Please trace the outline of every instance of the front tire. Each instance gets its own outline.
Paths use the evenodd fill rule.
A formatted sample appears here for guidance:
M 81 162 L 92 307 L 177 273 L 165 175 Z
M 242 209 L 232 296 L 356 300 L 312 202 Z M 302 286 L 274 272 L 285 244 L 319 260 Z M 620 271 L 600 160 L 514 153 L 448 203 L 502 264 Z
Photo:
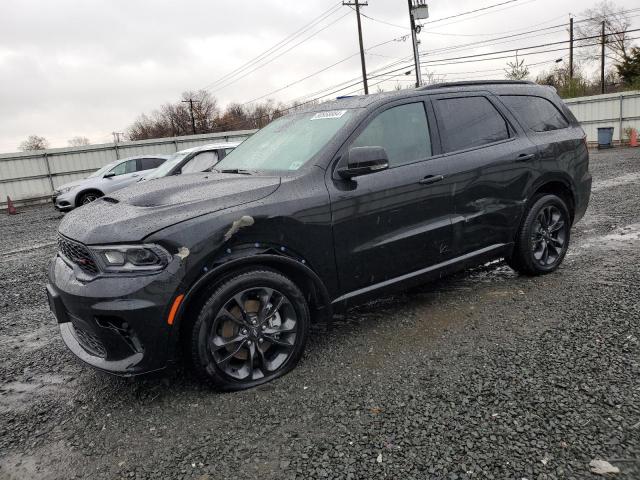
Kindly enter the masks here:
M 552 272 L 557 269 L 565 257 L 569 244 L 570 238 L 571 218 L 565 202 L 558 196 L 551 194 L 542 194 L 533 199 L 518 232 L 513 252 L 507 262 L 514 270 L 527 275 L 535 276 Z
M 83 194 L 78 197 L 77 206 L 80 206 L 88 204 L 96 200 L 102 196 L 99 192 L 87 192 Z
M 219 286 L 204 303 L 191 330 L 189 354 L 193 366 L 198 376 L 222 390 L 242 390 L 262 384 L 284 375 L 295 367 L 303 353 L 308 334 L 310 319 L 309 308 L 302 292 L 290 279 L 279 273 L 271 270 L 257 269 L 243 272 Z

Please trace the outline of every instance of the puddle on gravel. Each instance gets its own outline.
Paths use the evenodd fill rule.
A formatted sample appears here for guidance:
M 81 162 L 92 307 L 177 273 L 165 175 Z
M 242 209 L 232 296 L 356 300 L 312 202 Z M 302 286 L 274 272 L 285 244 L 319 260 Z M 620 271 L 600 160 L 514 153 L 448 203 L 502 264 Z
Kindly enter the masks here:
M 637 248 L 640 240 L 640 223 L 638 223 L 616 228 L 608 234 L 585 238 L 568 252 L 567 256 L 572 256 L 578 254 L 581 249 L 590 249 L 617 250 L 630 247 Z
M 596 192 L 615 187 L 635 183 L 640 181 L 640 173 L 636 172 L 608 179 L 603 180 L 595 181 L 592 187 L 592 192 Z
M 52 328 L 51 326 L 45 326 L 26 333 L 10 336 L 5 334 L 0 339 L 0 346 L 5 350 L 18 350 L 22 353 L 38 350 L 49 344 L 53 341 Z
M 14 412 L 28 409 L 34 402 L 43 397 L 49 395 L 58 395 L 63 392 L 69 391 L 71 387 L 69 384 L 74 378 L 70 376 L 66 376 L 50 374 L 33 375 L 28 380 L 8 382 L 0 385 L 0 412 L 5 412 L 10 411 Z
M 404 293 L 384 298 L 353 309 L 342 315 L 335 315 L 334 326 L 338 329 L 354 329 L 363 340 L 349 346 L 361 352 L 353 359 L 365 368 L 377 369 L 382 367 L 390 355 L 396 358 L 399 352 L 406 354 L 413 351 L 435 352 L 437 342 L 446 336 L 459 334 L 464 331 L 472 333 L 481 317 L 478 313 L 478 308 L 486 303 L 510 301 L 525 294 L 519 282 L 513 282 L 519 275 L 501 261 L 495 261 L 421 286 Z

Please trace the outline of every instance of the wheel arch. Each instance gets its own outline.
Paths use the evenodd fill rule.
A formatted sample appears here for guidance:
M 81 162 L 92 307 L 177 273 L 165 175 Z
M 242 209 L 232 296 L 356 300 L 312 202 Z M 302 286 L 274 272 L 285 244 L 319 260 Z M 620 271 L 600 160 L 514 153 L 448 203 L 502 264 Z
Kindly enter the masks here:
M 576 198 L 575 188 L 570 177 L 562 175 L 550 175 L 541 177 L 532 187 L 528 199 L 528 203 L 539 194 L 553 194 L 564 200 L 568 208 L 572 224 L 575 218 Z M 527 208 L 523 213 L 522 218 L 526 216 Z
M 209 292 L 231 275 L 237 272 L 260 267 L 272 269 L 290 278 L 303 292 L 309 303 L 312 324 L 330 319 L 332 314 L 330 298 L 328 291 L 321 279 L 314 271 L 302 262 L 283 255 L 267 253 L 269 254 L 257 254 L 234 259 L 221 264 L 208 271 L 193 283 L 186 293 L 175 316 L 174 325 L 181 332 L 187 327 L 189 323 Z
M 100 189 L 93 187 L 89 188 L 87 188 L 77 193 L 74 200 L 74 203 L 76 207 L 80 206 L 78 202 L 82 196 L 88 193 L 96 193 L 100 196 L 104 196 L 104 191 L 103 193 Z

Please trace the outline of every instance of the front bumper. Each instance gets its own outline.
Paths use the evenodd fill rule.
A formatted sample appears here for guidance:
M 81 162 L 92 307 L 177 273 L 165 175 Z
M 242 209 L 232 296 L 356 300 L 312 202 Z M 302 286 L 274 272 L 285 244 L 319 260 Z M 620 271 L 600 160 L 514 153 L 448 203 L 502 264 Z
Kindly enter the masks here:
M 75 195 L 69 191 L 64 193 L 54 193 L 52 196 L 52 201 L 55 208 L 60 211 L 67 211 L 73 209 L 75 206 Z
M 64 343 L 79 359 L 95 368 L 111 373 L 124 376 L 136 375 L 163 369 L 174 357 L 173 346 L 175 342 L 172 326 L 167 323 L 168 306 L 178 286 L 174 269 L 169 265 L 164 271 L 151 275 L 124 277 L 98 277 L 86 282 L 78 280 L 76 273 L 61 257 L 56 256 L 49 266 L 47 292 L 51 309 L 57 318 Z

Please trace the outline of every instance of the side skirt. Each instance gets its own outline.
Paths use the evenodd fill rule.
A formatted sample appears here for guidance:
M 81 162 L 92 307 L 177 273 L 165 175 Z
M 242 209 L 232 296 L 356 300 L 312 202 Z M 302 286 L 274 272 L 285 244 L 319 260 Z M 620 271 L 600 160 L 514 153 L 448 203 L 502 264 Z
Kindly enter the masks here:
M 501 243 L 489 246 L 479 250 L 412 272 L 365 287 L 345 294 L 332 301 L 334 308 L 340 310 L 365 302 L 379 296 L 381 291 L 385 295 L 425 283 L 428 281 L 443 277 L 452 273 L 507 255 L 514 245 Z

